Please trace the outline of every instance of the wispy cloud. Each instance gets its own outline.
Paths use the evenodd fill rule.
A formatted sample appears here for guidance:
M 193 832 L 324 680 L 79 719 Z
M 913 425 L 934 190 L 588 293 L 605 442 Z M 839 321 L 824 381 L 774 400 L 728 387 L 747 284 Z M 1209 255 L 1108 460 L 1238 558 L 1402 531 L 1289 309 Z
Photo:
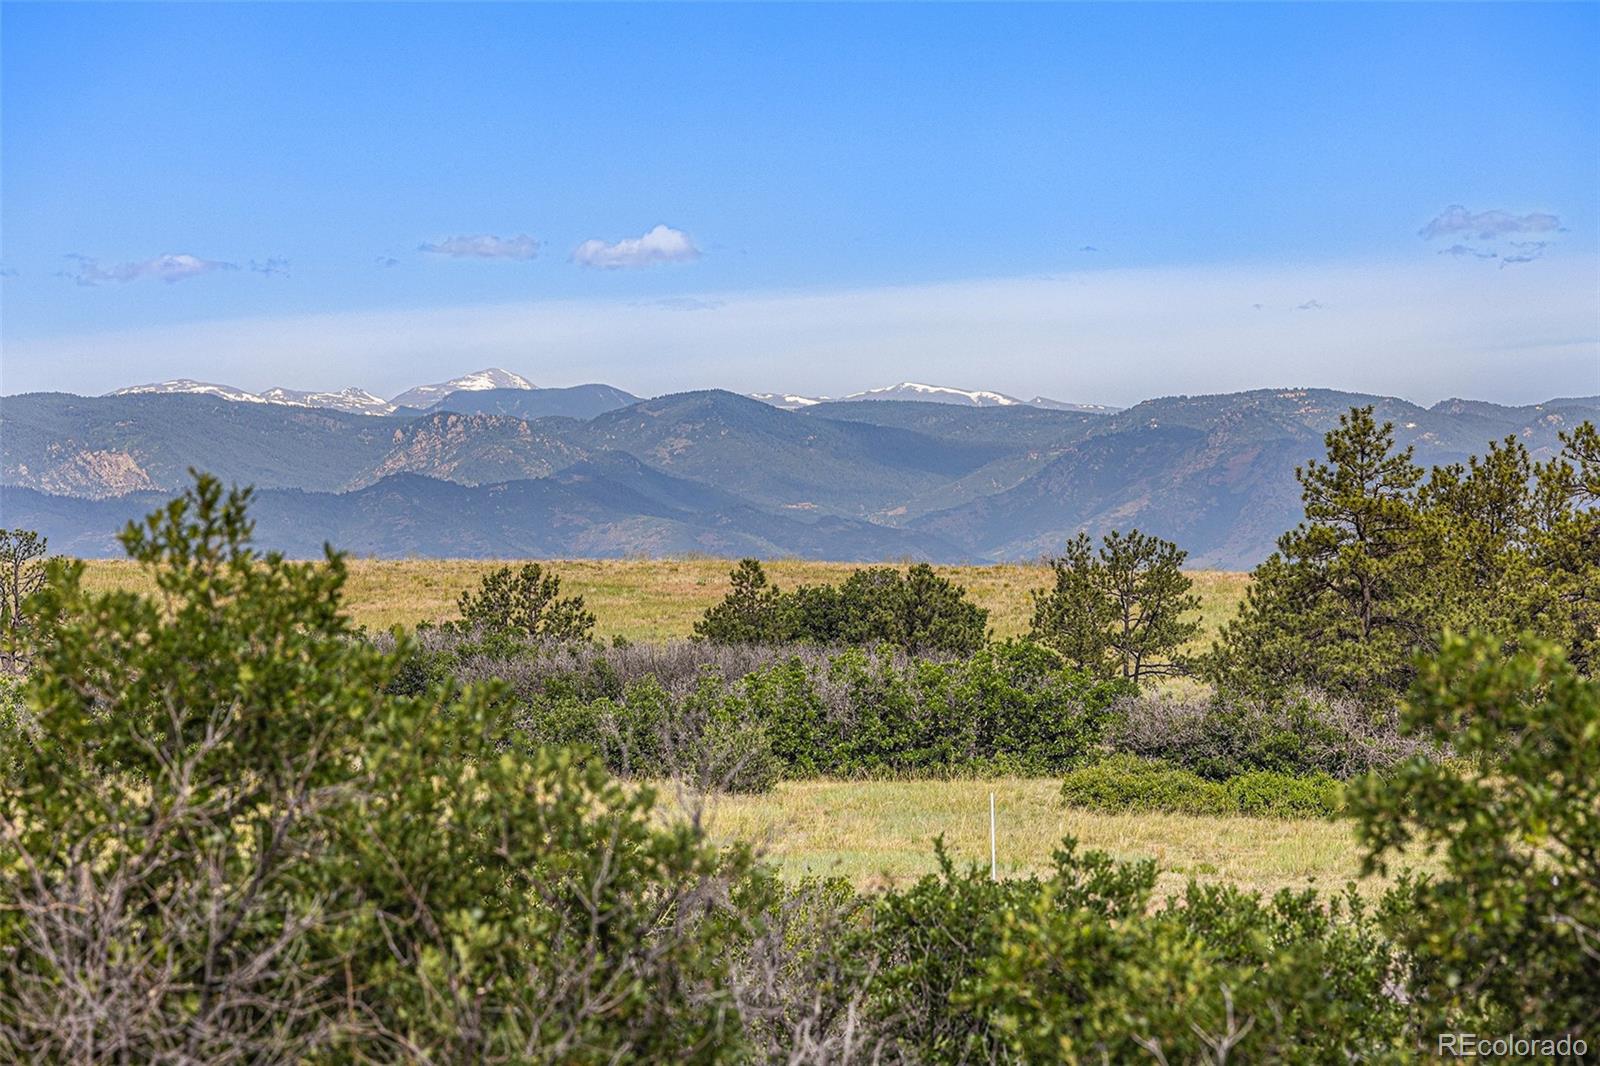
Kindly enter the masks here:
M 1094 253 L 1099 251 L 1099 247 L 1085 244 L 1079 248 L 1079 252 L 1090 253 Z
M 1553 214 L 1538 212 L 1518 215 L 1502 210 L 1492 210 L 1474 213 L 1461 205 L 1451 205 L 1425 225 L 1418 234 L 1425 239 L 1455 236 L 1465 236 L 1482 240 L 1490 240 L 1513 235 L 1556 232 L 1560 227 L 1560 219 Z
M 398 258 L 391 256 L 377 256 L 374 261 L 376 265 L 385 268 L 392 268 L 397 266 L 401 263 Z
M 1310 299 L 1296 306 L 1294 310 L 1303 311 L 1309 311 L 1325 309 L 1325 305 L 1318 300 L 1314 299 Z
M 1552 243 L 1549 239 L 1532 239 L 1518 240 L 1514 238 L 1563 232 L 1559 219 L 1555 214 L 1536 212 L 1519 215 L 1501 209 L 1473 213 L 1460 205 L 1451 205 L 1417 232 L 1425 241 L 1449 235 L 1485 243 L 1471 245 L 1459 242 L 1439 250 L 1438 254 L 1460 259 L 1496 260 L 1500 267 L 1529 263 L 1542 258 Z
M 664 225 L 658 225 L 642 236 L 609 243 L 596 239 L 586 240 L 575 249 L 572 259 L 582 265 L 607 269 L 644 267 L 661 263 L 684 262 L 696 260 L 702 254 L 687 233 Z
M 433 243 L 425 243 L 419 246 L 420 251 L 457 258 L 531 260 L 537 255 L 539 244 L 535 238 L 527 234 L 506 237 L 485 235 L 455 236 Z
M 79 255 L 67 256 L 77 265 L 61 274 L 82 286 L 92 286 L 109 283 L 124 283 L 146 279 L 157 279 L 170 284 L 183 280 L 219 271 L 231 271 L 239 269 L 237 264 L 201 258 L 193 255 L 168 253 L 140 261 L 106 264 L 95 258 Z
M 690 296 L 677 296 L 667 297 L 645 302 L 642 306 L 652 306 L 670 310 L 685 311 L 714 311 L 726 305 L 726 300 L 708 299 Z
M 250 260 L 249 269 L 254 272 L 272 276 L 289 276 L 289 262 L 286 258 L 276 257 L 270 257 L 263 261 Z
M 1477 248 L 1458 243 L 1447 248 L 1441 249 L 1436 253 L 1440 255 L 1447 255 L 1457 258 L 1469 257 L 1483 259 L 1497 259 L 1499 255 L 1495 252 Z

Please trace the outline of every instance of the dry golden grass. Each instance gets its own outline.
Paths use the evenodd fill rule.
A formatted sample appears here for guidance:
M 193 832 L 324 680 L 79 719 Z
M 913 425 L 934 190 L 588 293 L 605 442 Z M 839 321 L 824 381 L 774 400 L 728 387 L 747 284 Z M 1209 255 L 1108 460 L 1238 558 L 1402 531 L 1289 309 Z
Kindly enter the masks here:
M 1226 882 L 1268 894 L 1282 888 L 1337 889 L 1358 878 L 1360 855 L 1349 822 L 1142 814 L 1108 814 L 1066 809 L 1061 801 L 1059 779 L 1007 779 L 990 780 L 837 782 L 833 781 L 787 782 L 760 796 L 721 796 L 711 799 L 704 818 L 713 838 L 725 841 L 743 839 L 756 843 L 787 877 L 842 876 L 864 889 L 903 885 L 937 869 L 932 840 L 942 833 L 947 851 L 958 864 L 989 864 L 988 795 L 996 793 L 998 853 L 1001 876 L 1044 872 L 1064 836 L 1075 836 L 1083 849 L 1101 849 L 1120 859 L 1156 859 L 1159 869 L 1158 894 L 1180 893 L 1188 881 Z M 1359 883 L 1369 893 L 1381 887 L 1376 878 Z M 663 788 L 663 805 L 672 803 L 670 789 Z
M 631 640 L 657 640 L 688 636 L 696 619 L 726 594 L 732 561 L 719 559 L 668 559 L 664 560 L 571 560 L 550 562 L 562 579 L 564 594 L 581 593 L 598 618 L 597 632 L 606 637 L 617 633 Z M 350 579 L 346 593 L 348 610 L 358 624 L 378 629 L 454 618 L 457 596 L 502 562 L 455 560 L 356 560 L 350 562 Z M 1050 569 L 1035 563 L 936 568 L 967 588 L 973 601 L 990 610 L 990 623 L 998 637 L 1018 636 L 1027 629 L 1032 611 L 1029 592 L 1050 584 Z M 1218 571 L 1191 572 L 1202 605 L 1203 641 L 1232 613 L 1243 594 L 1248 575 Z M 766 563 L 769 578 L 785 590 L 799 584 L 838 583 L 848 576 L 857 564 L 792 561 Z M 151 589 L 147 577 L 125 561 L 91 561 L 87 575 L 90 587 Z

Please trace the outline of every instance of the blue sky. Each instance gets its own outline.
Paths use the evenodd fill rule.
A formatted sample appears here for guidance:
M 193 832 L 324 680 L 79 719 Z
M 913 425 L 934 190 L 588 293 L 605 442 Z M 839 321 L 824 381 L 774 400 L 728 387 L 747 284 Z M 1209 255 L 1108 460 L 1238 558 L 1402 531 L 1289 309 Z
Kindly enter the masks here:
M 1519 401 L 1600 390 L 1600 5 L 747 5 L 6 5 L 0 8 L 1 387 L 95 392 L 160 377 L 191 376 L 255 388 L 364 386 L 381 393 L 497 363 L 552 386 L 601 379 L 644 394 L 704 386 L 835 394 L 906 378 L 1118 404 L 1157 394 L 1288 384 L 1331 385 L 1433 400 L 1450 394 Z

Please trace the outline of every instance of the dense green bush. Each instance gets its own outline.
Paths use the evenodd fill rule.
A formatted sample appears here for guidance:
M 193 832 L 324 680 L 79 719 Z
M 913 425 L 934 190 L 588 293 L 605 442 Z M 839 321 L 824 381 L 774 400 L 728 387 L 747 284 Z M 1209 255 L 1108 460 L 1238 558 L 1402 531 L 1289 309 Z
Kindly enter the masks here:
M 1414 962 L 1407 986 L 1431 1030 L 1582 1036 L 1600 1044 L 1600 685 L 1578 672 L 1559 645 L 1529 640 L 1523 651 L 1507 656 L 1496 639 L 1450 636 L 1436 659 L 1425 663 L 1403 720 L 1406 729 L 1454 746 L 1459 757 L 1443 763 L 1414 758 L 1385 778 L 1367 780 L 1352 798 L 1372 870 L 1383 870 L 1398 853 L 1411 861 L 1432 857 L 1440 868 L 1429 875 L 1406 875 L 1393 896 L 1400 905 L 1390 927 L 1398 945 Z
M 19 767 L 23 748 L 36 741 L 36 729 L 32 716 L 25 707 L 22 679 L 0 675 L 0 788 L 4 787 Z
M 518 719 L 529 742 L 536 744 L 585 744 L 617 773 L 686 775 L 746 791 L 782 777 L 969 774 L 982 772 L 1059 773 L 1088 755 L 1099 741 L 1115 700 L 1127 690 L 1122 683 L 1094 679 L 1064 666 L 1053 652 L 1028 642 L 990 645 L 967 659 L 929 660 L 851 648 L 824 657 L 795 655 L 729 681 L 710 671 L 671 690 L 649 675 L 632 682 L 615 698 L 585 699 L 565 677 L 532 696 Z M 737 764 L 712 754 L 718 750 L 741 754 Z
M 879 1042 L 899 1060 L 926 1062 L 1283 1062 L 1408 1061 L 1411 1055 L 1408 1008 L 1389 989 L 1399 963 L 1373 916 L 1355 895 L 1322 900 L 1312 893 L 1281 893 L 1269 901 L 1228 888 L 1191 886 L 1187 894 L 1158 905 L 1151 898 L 1157 872 L 1152 862 L 1118 863 L 1100 852 L 1079 853 L 1068 840 L 1050 876 L 994 882 L 976 867 L 959 873 L 945 860 L 942 874 L 882 895 L 843 949 L 873 961 L 868 1010 Z
M 246 497 L 203 477 L 191 492 L 123 535 L 129 553 L 151 576 L 159 596 L 86 590 L 82 564 L 56 564 L 42 596 L 26 699 L 34 723 L 0 798 L 0 1060 L 77 1062 L 515 1061 L 734 1060 L 741 1040 L 732 962 L 764 889 L 743 851 L 715 852 L 691 826 L 658 824 L 649 790 L 623 788 L 596 765 L 548 749 L 525 754 L 500 746 L 502 711 L 495 688 L 394 697 L 382 693 L 401 657 L 355 638 L 339 608 L 343 561 L 299 564 L 250 551 Z M 731 904 L 730 885 L 753 909 Z
M 1207 780 L 1187 770 L 1128 755 L 1115 755 L 1066 773 L 1062 791 L 1063 799 L 1070 806 L 1112 812 L 1159 812 L 1209 816 L 1230 815 L 1289 818 L 1336 817 L 1343 811 L 1342 790 L 1337 781 L 1325 775 L 1299 776 L 1269 771 L 1252 771 L 1219 781 Z
M 826 676 L 808 679 L 794 663 L 746 679 L 746 690 L 759 716 L 770 723 L 776 750 L 790 753 L 800 772 L 834 775 L 982 772 L 1054 773 L 1085 757 L 1099 739 L 1113 701 L 1126 689 L 1119 683 L 1094 679 L 1064 666 L 1055 654 L 1034 644 L 1010 642 L 989 646 L 966 660 L 904 660 L 849 650 L 830 662 Z M 806 692 L 808 680 L 815 685 L 814 695 Z
M 941 576 L 926 564 L 914 564 L 903 574 L 888 566 L 857 569 L 840 585 L 801 586 L 787 594 L 770 584 L 758 560 L 744 559 L 730 575 L 732 589 L 722 602 L 712 607 L 695 627 L 695 638 L 721 644 L 774 644 L 795 641 L 833 646 L 890 644 L 914 653 L 941 652 L 969 655 L 987 640 L 988 611 L 969 602 L 962 587 Z

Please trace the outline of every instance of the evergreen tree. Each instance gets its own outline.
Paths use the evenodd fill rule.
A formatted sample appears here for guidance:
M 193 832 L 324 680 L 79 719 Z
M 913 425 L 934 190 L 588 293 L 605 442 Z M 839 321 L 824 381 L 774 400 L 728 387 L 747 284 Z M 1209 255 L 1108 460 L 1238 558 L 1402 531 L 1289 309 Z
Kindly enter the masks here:
M 22 637 L 30 622 L 29 600 L 43 588 L 47 579 L 46 554 L 47 540 L 34 531 L 19 528 L 8 531 L 0 528 L 0 670 L 11 671 L 25 669 L 26 655 L 20 650 Z
M 744 558 L 730 574 L 731 589 L 724 600 L 710 608 L 694 626 L 694 638 L 718 644 L 769 644 L 788 639 L 788 605 L 778 587 L 770 584 L 760 561 L 754 558 Z
M 1531 545 L 1531 561 L 1542 581 L 1527 592 L 1535 597 L 1527 613 L 1537 621 L 1536 630 L 1564 643 L 1574 667 L 1591 676 L 1600 668 L 1600 507 L 1600 435 L 1592 423 L 1585 422 L 1569 433 L 1562 433 L 1563 454 L 1537 468 L 1535 496 L 1536 526 Z
M 1047 592 L 1035 592 L 1031 638 L 1052 647 L 1072 664 L 1101 676 L 1119 676 L 1138 684 L 1142 679 L 1185 672 L 1188 666 L 1180 651 L 1199 631 L 1199 622 L 1185 617 L 1199 609 L 1199 598 L 1189 593 L 1193 583 L 1181 570 L 1187 554 L 1171 542 L 1133 530 L 1125 535 L 1114 530 L 1105 537 L 1097 555 L 1084 532 L 1069 543 L 1063 556 L 1051 560 L 1056 586 Z
M 1226 626 L 1207 662 L 1207 673 L 1222 686 L 1257 693 L 1277 693 L 1299 684 L 1367 699 L 1401 690 L 1410 679 L 1412 655 L 1428 641 L 1432 630 L 1423 595 L 1428 566 L 1416 496 L 1423 473 L 1412 461 L 1412 449 L 1394 450 L 1393 423 L 1377 423 L 1371 406 L 1352 408 L 1325 437 L 1326 461 L 1313 460 L 1297 470 L 1307 521 L 1279 538 L 1278 550 L 1256 570 L 1240 615 Z
M 934 651 L 971 654 L 987 641 L 987 610 L 967 601 L 965 590 L 924 564 L 913 565 L 903 574 L 888 566 L 857 569 L 840 585 L 801 586 L 786 595 L 770 585 L 758 561 L 744 559 L 731 575 L 733 587 L 723 601 L 710 609 L 695 627 L 695 637 L 715 643 L 774 643 L 789 640 L 828 645 L 892 644 L 916 653 Z
M 7 531 L 0 528 L 0 629 L 22 628 L 26 621 L 25 602 L 43 587 L 46 576 L 45 559 L 47 540 L 34 531 L 19 528 Z
M 526 563 L 515 573 L 508 567 L 501 567 L 483 576 L 478 591 L 462 591 L 458 601 L 462 626 L 490 635 L 524 638 L 580 641 L 590 638 L 596 621 L 594 615 L 585 609 L 583 596 L 560 598 L 560 578 L 537 563 Z
M 839 586 L 835 596 L 799 593 L 799 636 L 819 643 L 861 645 L 889 643 L 916 653 L 938 651 L 970 655 L 986 642 L 988 611 L 969 602 L 963 589 L 925 563 L 912 565 L 903 575 L 889 567 L 873 567 L 856 570 Z

